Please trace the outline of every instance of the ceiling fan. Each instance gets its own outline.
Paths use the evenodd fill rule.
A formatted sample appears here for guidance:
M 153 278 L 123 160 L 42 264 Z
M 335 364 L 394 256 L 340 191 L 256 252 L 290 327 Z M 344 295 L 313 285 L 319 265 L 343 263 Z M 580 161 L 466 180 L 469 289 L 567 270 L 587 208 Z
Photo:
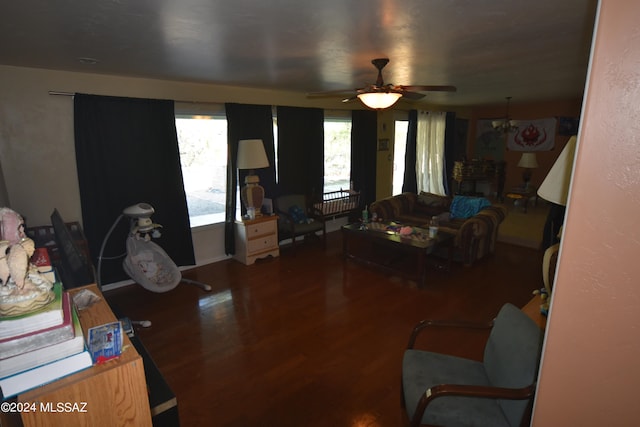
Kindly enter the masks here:
M 393 105 L 396 101 L 402 97 L 412 100 L 417 100 L 422 98 L 426 95 L 418 92 L 423 91 L 447 91 L 452 92 L 456 91 L 456 86 L 438 85 L 402 85 L 384 84 L 382 76 L 382 70 L 390 60 L 387 58 L 372 59 L 371 63 L 378 69 L 377 83 L 361 88 L 309 93 L 308 98 L 335 97 L 344 97 L 343 102 L 349 102 L 358 98 L 367 106 L 374 109 L 383 109 L 388 108 Z

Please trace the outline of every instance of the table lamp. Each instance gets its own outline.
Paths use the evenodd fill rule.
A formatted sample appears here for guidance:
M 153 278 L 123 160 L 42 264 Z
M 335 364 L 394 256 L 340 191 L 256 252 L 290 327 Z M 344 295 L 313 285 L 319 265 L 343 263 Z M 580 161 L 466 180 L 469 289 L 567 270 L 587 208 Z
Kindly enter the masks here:
M 552 203 L 545 225 L 545 232 L 543 238 L 543 248 L 548 247 L 557 241 L 557 235 L 564 220 L 565 208 L 567 201 L 572 172 L 577 140 L 577 136 L 572 136 L 567 143 L 561 153 L 538 189 L 538 196 Z
M 576 136 L 572 136 L 567 143 L 540 186 L 538 190 L 538 195 L 546 200 L 559 205 L 566 206 L 569 187 L 573 165 L 577 138 Z
M 248 139 L 239 141 L 237 157 L 237 167 L 241 170 L 249 170 L 248 174 L 245 178 L 245 185 L 241 190 L 241 200 L 248 212 L 253 207 L 256 217 L 261 216 L 261 209 L 264 197 L 264 188 L 259 185 L 259 178 L 255 173 L 255 169 L 270 167 L 262 139 Z
M 523 153 L 518 163 L 518 167 L 524 168 L 523 177 L 524 184 L 523 185 L 524 189 L 528 189 L 530 180 L 532 175 L 531 169 L 538 168 L 537 158 L 535 153 Z

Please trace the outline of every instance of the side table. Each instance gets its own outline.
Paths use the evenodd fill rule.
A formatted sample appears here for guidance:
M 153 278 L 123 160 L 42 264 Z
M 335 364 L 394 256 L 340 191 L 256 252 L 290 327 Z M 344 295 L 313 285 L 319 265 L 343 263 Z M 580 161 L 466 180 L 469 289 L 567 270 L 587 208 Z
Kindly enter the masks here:
M 514 200 L 514 205 L 517 200 L 522 200 L 523 204 L 523 209 L 526 214 L 529 200 L 534 196 L 534 206 L 536 206 L 538 197 L 537 192 L 537 188 L 533 186 L 526 187 L 528 188 L 521 187 L 517 187 L 513 188 L 508 192 L 506 193 L 505 197 L 509 199 Z
M 264 215 L 252 220 L 239 220 L 235 221 L 236 252 L 233 258 L 247 265 L 251 265 L 258 259 L 270 256 L 276 257 L 279 256 L 279 251 L 277 231 L 277 215 Z

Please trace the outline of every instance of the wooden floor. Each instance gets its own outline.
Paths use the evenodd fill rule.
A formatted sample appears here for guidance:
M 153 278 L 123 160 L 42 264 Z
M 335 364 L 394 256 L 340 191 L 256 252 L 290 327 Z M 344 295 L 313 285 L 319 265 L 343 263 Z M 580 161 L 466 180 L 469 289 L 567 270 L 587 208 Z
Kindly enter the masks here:
M 184 277 L 210 284 L 214 289 L 209 293 L 184 283 L 168 293 L 156 294 L 134 286 L 107 292 L 108 301 L 131 319 L 151 319 L 153 327 L 136 331 L 177 397 L 181 425 L 250 426 L 351 426 L 355 427 L 398 426 L 404 423 L 400 402 L 400 371 L 402 355 L 413 325 L 423 318 L 490 320 L 506 301 L 521 307 L 532 298 L 532 291 L 542 286 L 541 271 L 542 253 L 536 250 L 498 243 L 496 254 L 467 268 L 455 263 L 451 271 L 431 270 L 426 289 L 417 289 L 413 282 L 343 259 L 340 232 L 330 233 L 326 250 L 317 242 L 306 242 L 295 249 L 283 248 L 279 258 L 262 260 L 251 267 L 229 260 L 194 269 L 184 273 Z M 480 358 L 484 336 L 453 335 L 449 332 L 429 335 L 422 345 L 436 351 L 448 351 L 464 356 Z

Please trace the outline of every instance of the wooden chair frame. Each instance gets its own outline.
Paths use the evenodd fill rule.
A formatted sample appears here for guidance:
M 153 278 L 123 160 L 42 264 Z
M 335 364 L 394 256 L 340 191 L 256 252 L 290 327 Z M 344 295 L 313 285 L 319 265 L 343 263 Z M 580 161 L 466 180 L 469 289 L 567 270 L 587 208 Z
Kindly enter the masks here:
M 424 412 L 428 409 L 428 405 L 437 398 L 449 396 L 458 396 L 495 399 L 524 400 L 529 398 L 529 404 L 521 422 L 522 427 L 529 425 L 528 421 L 531 415 L 537 382 L 524 387 L 515 389 L 510 388 L 492 387 L 474 385 L 440 384 L 428 388 L 422 395 L 408 425 L 412 427 L 420 427 Z M 424 320 L 418 323 L 413 329 L 406 349 L 414 349 L 416 340 L 421 332 L 430 327 L 445 327 L 463 329 L 479 329 L 490 330 L 494 324 L 493 320 L 485 323 L 479 322 Z M 401 383 L 401 404 L 403 409 L 405 408 L 404 387 Z

